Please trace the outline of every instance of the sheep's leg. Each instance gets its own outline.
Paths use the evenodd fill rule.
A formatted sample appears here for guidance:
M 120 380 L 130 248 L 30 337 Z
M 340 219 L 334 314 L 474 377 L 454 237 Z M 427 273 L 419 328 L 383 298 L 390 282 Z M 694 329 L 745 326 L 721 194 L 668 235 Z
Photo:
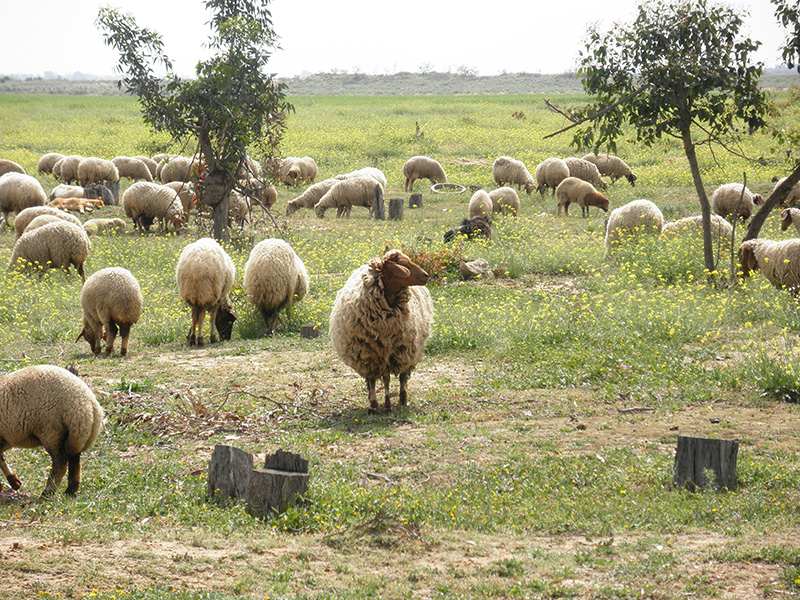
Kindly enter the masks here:
M 382 377 L 383 384 L 384 388 L 384 408 L 386 413 L 391 413 L 392 409 L 390 397 L 390 382 L 391 376 L 388 374 Z
M 17 490 L 21 487 L 21 482 L 19 478 L 13 473 L 7 465 L 4 457 L 3 452 L 0 452 L 0 470 L 5 476 L 8 482 L 12 489 Z
M 80 453 L 75 455 L 70 456 L 68 460 L 68 484 L 64 494 L 68 495 L 75 495 L 77 492 L 80 484 L 81 474 L 81 457 Z
M 192 346 L 196 344 L 196 328 L 199 315 L 199 307 L 193 305 L 191 306 L 192 314 L 192 320 L 190 332 L 187 336 L 187 342 Z
M 368 397 L 370 405 L 368 412 L 370 414 L 378 414 L 378 404 L 376 398 L 376 378 L 365 377 L 368 391 Z
M 216 320 L 217 307 L 216 306 L 209 309 L 208 314 L 210 325 L 210 343 L 215 343 L 218 341 L 217 338 L 215 326 Z
M 113 350 L 114 342 L 118 332 L 118 328 L 115 322 L 112 320 L 105 324 L 106 336 L 106 346 L 105 350 L 106 354 L 110 356 Z
M 204 347 L 204 335 L 203 330 L 204 322 L 206 314 L 206 310 L 198 307 L 197 330 L 197 347 Z
M 119 327 L 121 338 L 121 342 L 120 355 L 124 357 L 127 355 L 127 350 L 130 334 L 131 324 L 121 324 Z
M 411 373 L 407 371 L 400 374 L 399 377 L 400 386 L 399 397 L 399 401 L 402 406 L 407 406 L 407 393 L 406 389 L 408 381 Z
M 67 470 L 68 464 L 68 460 L 66 456 L 60 452 L 50 453 L 52 461 L 52 465 L 42 496 L 48 496 L 54 494 L 57 490 Z

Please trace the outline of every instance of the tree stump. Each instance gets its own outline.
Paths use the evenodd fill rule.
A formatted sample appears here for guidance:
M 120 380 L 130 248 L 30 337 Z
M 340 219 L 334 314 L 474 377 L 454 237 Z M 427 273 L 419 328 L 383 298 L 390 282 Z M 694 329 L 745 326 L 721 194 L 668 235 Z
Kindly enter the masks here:
M 208 494 L 212 499 L 244 498 L 247 491 L 253 466 L 253 456 L 246 452 L 230 446 L 216 445 L 212 454 L 208 472 L 207 482 Z
M 246 496 L 247 508 L 248 513 L 256 517 L 268 517 L 273 511 L 279 513 L 285 511 L 288 506 L 294 504 L 306 493 L 308 484 L 308 461 L 297 455 L 279 450 L 275 454 L 267 456 L 264 469 L 256 469 L 252 471 Z
M 674 469 L 673 484 L 682 487 L 692 490 L 698 488 L 705 489 L 713 485 L 716 489 L 736 490 L 737 486 L 736 468 L 739 442 L 734 440 L 709 439 L 679 436 L 677 442 L 677 446 Z
M 404 203 L 402 198 L 392 198 L 389 202 L 389 219 L 396 220 L 402 220 L 403 218 Z
M 314 323 L 300 325 L 301 329 L 300 333 L 302 338 L 309 339 L 319 337 L 320 333 L 319 325 Z
M 120 186 L 119 181 L 114 182 L 108 181 L 103 184 L 110 192 L 113 198 L 113 205 L 119 205 L 119 192 Z
M 409 198 L 409 208 L 413 209 L 414 208 L 422 208 L 423 204 L 423 197 L 421 193 L 412 193 Z
M 384 202 L 383 191 L 380 185 L 376 185 L 374 190 L 373 213 L 374 218 L 380 220 L 385 220 L 385 211 Z

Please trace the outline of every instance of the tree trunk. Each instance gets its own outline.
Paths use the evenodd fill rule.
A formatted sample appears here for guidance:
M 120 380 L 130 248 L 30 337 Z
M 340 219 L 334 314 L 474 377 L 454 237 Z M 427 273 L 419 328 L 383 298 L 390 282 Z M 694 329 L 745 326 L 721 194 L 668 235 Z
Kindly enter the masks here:
M 781 185 L 777 187 L 753 217 L 751 221 L 743 241 L 756 238 L 758 237 L 761 228 L 770 212 L 783 201 L 794 184 L 800 181 L 800 164 L 798 164 L 793 171 Z
M 229 204 L 230 192 L 232 188 L 232 183 L 230 179 L 230 174 L 224 170 L 216 171 L 209 170 L 203 182 L 203 203 L 212 209 L 213 229 L 213 235 L 216 240 L 221 241 L 226 240 L 228 236 Z
M 699 199 L 702 218 L 702 225 L 704 252 L 704 262 L 706 270 L 711 273 L 715 270 L 711 226 L 711 210 L 710 203 L 704 188 L 695 151 L 695 147 L 691 137 L 690 124 L 682 128 L 681 136 L 683 141 L 684 149 L 690 168 L 695 186 Z
M 674 485 L 692 490 L 697 488 L 706 489 L 712 485 L 717 489 L 737 490 L 737 481 L 736 472 L 739 441 L 678 436 L 673 478 Z

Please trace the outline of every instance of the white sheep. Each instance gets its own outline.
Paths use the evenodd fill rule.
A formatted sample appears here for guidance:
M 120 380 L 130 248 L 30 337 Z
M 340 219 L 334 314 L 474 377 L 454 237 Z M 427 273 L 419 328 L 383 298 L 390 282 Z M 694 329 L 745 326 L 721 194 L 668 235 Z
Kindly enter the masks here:
M 312 209 L 319 201 L 334 185 L 338 183 L 342 179 L 331 178 L 314 184 L 310 186 L 302 193 L 294 199 L 289 201 L 287 205 L 286 216 L 290 216 L 302 208 Z
M 157 177 L 164 184 L 175 181 L 180 181 L 187 182 L 191 181 L 193 169 L 196 168 L 199 162 L 190 157 L 182 156 L 172 156 L 164 159 L 160 162 L 157 168 Z
M 352 206 L 362 206 L 367 208 L 371 215 L 373 210 L 376 187 L 380 187 L 383 192 L 383 186 L 375 179 L 371 177 L 352 177 L 354 178 L 343 179 L 331 187 L 331 189 L 323 195 L 314 207 L 316 215 L 320 218 L 324 218 L 325 213 L 328 208 L 337 207 L 337 215 L 346 214 L 349 218 Z
M 336 175 L 334 179 L 348 179 L 358 177 L 370 177 L 376 180 L 385 188 L 387 187 L 387 179 L 385 174 L 379 169 L 375 167 L 362 167 L 364 168 L 357 169 L 344 174 Z
M 41 185 L 37 179 L 29 175 L 12 172 L 0 176 L 0 212 L 7 226 L 9 226 L 9 215 L 13 212 L 17 213 L 29 207 L 46 205 L 47 197 Z
M 303 262 L 290 245 L 283 240 L 271 238 L 263 240 L 254 246 L 246 263 L 243 281 L 248 300 L 260 311 L 269 335 L 274 335 L 279 312 L 284 308 L 288 309 L 295 303 L 303 299 L 309 288 L 309 278 Z
M 800 182 L 796 182 L 794 185 L 786 196 L 781 203 L 783 206 L 792 205 L 800 203 Z M 773 194 L 776 188 L 787 178 L 785 177 L 778 180 L 773 188 L 772 192 Z
M 617 246 L 627 239 L 631 239 L 635 236 L 646 235 L 660 235 L 664 225 L 664 218 L 662 212 L 653 202 L 639 198 L 613 210 L 609 216 L 606 227 L 605 244 L 607 252 L 611 252 Z
M 751 239 L 741 243 L 741 262 L 743 276 L 748 277 L 755 269 L 760 269 L 772 285 L 780 290 L 784 288 L 794 295 L 800 293 L 800 238 L 793 238 L 777 241 L 763 239 Z
M 306 156 L 304 157 L 289 157 L 282 159 L 280 167 L 280 182 L 288 186 L 295 186 L 305 182 L 313 185 L 318 173 L 318 168 L 316 163 L 313 158 Z
M 634 185 L 637 177 L 626 163 L 620 158 L 614 155 L 590 153 L 583 156 L 583 159 L 593 163 L 597 166 L 601 176 L 609 176 L 613 184 L 618 179 L 623 177 L 627 179 L 630 184 Z
M 685 232 L 702 235 L 702 215 L 696 215 L 665 223 L 662 230 L 662 235 L 676 234 Z M 730 240 L 733 233 L 733 227 L 729 222 L 718 215 L 710 215 L 711 221 L 711 228 L 712 238 Z
M 97 218 L 95 219 L 90 219 L 83 223 L 83 227 L 88 236 L 100 235 L 106 233 L 123 234 L 126 228 L 125 221 L 120 218 Z
M 158 163 L 150 157 L 141 155 L 139 155 L 132 157 L 142 161 L 147 167 L 150 172 L 152 181 L 155 181 L 156 176 L 156 172 Z
M 53 173 L 53 167 L 58 160 L 64 158 L 64 154 L 53 152 L 47 153 L 41 156 L 37 163 L 37 171 L 42 174 L 47 173 Z
M 599 189 L 607 189 L 607 184 L 602 178 L 597 166 L 593 163 L 581 158 L 573 157 L 569 157 L 564 160 L 569 170 L 569 176 L 579 178 L 590 183 Z
M 127 178 L 134 180 L 154 181 L 153 175 L 147 164 L 142 159 L 126 156 L 116 156 L 111 161 L 117 169 L 119 178 Z
M 391 374 L 399 375 L 400 386 L 399 403 L 407 406 L 407 382 L 413 370 L 424 355 L 425 344 L 431 333 L 433 317 L 433 305 L 429 291 L 425 286 L 429 278 L 427 273 L 399 250 L 391 250 L 354 271 L 337 294 L 330 316 L 329 330 L 333 347 L 340 359 L 366 380 L 370 413 L 377 413 L 376 380 L 381 378 L 384 386 L 384 405 L 386 412 L 391 411 L 389 388 Z
M 23 233 L 15 243 L 9 265 L 9 270 L 17 269 L 26 270 L 32 266 L 40 268 L 44 271 L 53 268 L 64 269 L 68 274 L 70 266 L 74 265 L 81 278 L 85 281 L 84 264 L 88 256 L 91 245 L 89 238 L 81 226 L 67 221 L 62 220 L 57 222 L 50 223 L 29 232 Z
M 543 196 L 549 188 L 554 196 L 557 187 L 563 180 L 570 176 L 569 168 L 563 159 L 556 157 L 550 157 L 539 163 L 535 170 L 536 183 L 537 185 L 536 190 Z
M 41 215 L 52 215 L 66 221 L 69 221 L 77 225 L 81 223 L 78 218 L 70 213 L 65 212 L 49 206 L 36 206 L 27 208 L 19 212 L 14 221 L 15 235 L 15 240 L 19 238 L 24 232 L 32 220 Z
M 426 156 L 413 156 L 406 161 L 403 167 L 403 174 L 405 178 L 404 187 L 404 192 L 413 192 L 413 187 L 416 180 L 421 179 L 429 179 L 432 184 L 447 182 L 447 178 L 444 170 L 441 164 L 436 160 Z
M 607 212 L 609 207 L 609 200 L 602 194 L 596 190 L 592 184 L 576 177 L 567 177 L 559 183 L 556 189 L 555 194 L 557 201 L 557 215 L 561 214 L 562 208 L 567 216 L 570 203 L 578 204 L 581 208 L 583 217 L 588 217 L 589 211 L 589 207 L 594 206 L 599 208 Z
M 490 220 L 493 210 L 493 203 L 489 195 L 486 191 L 480 189 L 475 191 L 468 204 L 468 217 L 482 216 Z
M 37 365 L 24 368 L 0 377 L 0 449 L 0 468 L 13 490 L 21 488 L 21 481 L 5 462 L 4 452 L 11 448 L 24 448 L 43 447 L 51 459 L 52 465 L 42 496 L 49 496 L 56 492 L 68 470 L 68 483 L 65 494 L 75 495 L 80 487 L 81 473 L 81 455 L 91 447 L 98 437 L 102 427 L 104 412 L 90 389 L 80 378 L 63 368 L 47 365 Z
M 791 207 L 783 209 L 781 213 L 781 231 L 786 231 L 792 224 L 800 235 L 800 209 Z
M 512 187 L 500 187 L 488 193 L 493 205 L 492 210 L 492 214 L 510 214 L 516 217 L 519 213 L 521 204 L 517 193 Z
M 178 198 L 179 198 L 184 211 L 185 222 L 188 222 L 189 218 L 191 212 L 196 210 L 197 204 L 197 197 L 195 193 L 194 186 L 191 182 L 179 181 L 175 181 L 164 184 L 164 187 L 171 189 L 176 193 Z
M 56 161 L 53 167 L 52 173 L 56 179 L 59 179 L 68 184 L 78 180 L 78 166 L 84 157 L 77 155 L 68 155 Z
M 492 170 L 493 178 L 498 186 L 503 186 L 506 184 L 516 185 L 521 190 L 523 186 L 528 195 L 536 188 L 536 183 L 523 162 L 506 156 L 502 156 L 495 159 L 493 163 Z
M 219 322 L 218 315 L 231 305 L 226 298 L 236 278 L 236 270 L 232 259 L 216 241 L 210 238 L 202 238 L 184 247 L 176 267 L 176 278 L 178 290 L 181 297 L 192 309 L 192 320 L 190 332 L 187 336 L 187 342 L 191 345 L 204 346 L 203 327 L 206 312 L 209 316 L 210 342 L 214 344 L 217 340 L 216 330 Z M 229 329 L 224 338 L 220 332 L 221 339 L 230 339 Z
M 43 214 L 37 216 L 31 220 L 25 228 L 23 232 L 24 233 L 37 229 L 49 223 L 61 221 L 62 220 L 59 216 L 50 214 Z
M 120 177 L 117 167 L 110 160 L 93 157 L 88 157 L 80 161 L 77 170 L 77 178 L 79 185 L 84 186 L 95 183 L 114 182 L 118 182 Z
M 7 159 L 0 159 L 0 176 L 12 172 L 23 174 L 27 174 L 25 170 L 22 166 L 15 162 Z
M 251 210 L 251 206 L 248 198 L 235 190 L 230 192 L 229 201 L 228 224 L 234 223 L 239 229 L 243 228 L 245 223 L 249 221 Z
M 743 220 L 747 220 L 752 214 L 754 210 L 754 206 L 762 203 L 763 199 L 761 195 L 753 193 L 741 184 L 735 183 L 728 183 L 720 186 L 713 192 L 710 203 L 713 211 L 724 218 L 731 219 L 736 216 Z
M 140 285 L 129 270 L 119 267 L 107 267 L 96 272 L 87 279 L 82 288 L 80 300 L 83 314 L 83 327 L 76 340 L 85 338 L 95 356 L 100 354 L 103 338 L 106 342 L 105 349 L 106 356 L 112 353 L 115 339 L 118 333 L 121 337 L 120 356 L 126 356 L 127 352 L 131 326 L 138 322 L 141 315 L 143 300 Z
M 159 219 L 165 231 L 170 223 L 177 234 L 179 233 L 185 221 L 185 216 L 182 203 L 175 191 L 170 188 L 152 182 L 135 182 L 123 194 L 123 207 L 126 215 L 131 218 L 138 229 L 143 232 L 148 231 L 154 220 Z

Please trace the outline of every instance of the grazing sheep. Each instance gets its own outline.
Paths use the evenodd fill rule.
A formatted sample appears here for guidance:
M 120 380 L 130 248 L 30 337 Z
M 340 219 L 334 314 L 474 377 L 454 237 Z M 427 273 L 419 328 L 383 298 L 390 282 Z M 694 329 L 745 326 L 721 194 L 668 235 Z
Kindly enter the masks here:
M 310 186 L 302 193 L 294 199 L 289 201 L 287 205 L 286 216 L 290 216 L 302 208 L 312 209 L 319 201 L 333 186 L 341 181 L 341 179 L 331 178 Z
M 406 161 L 403 167 L 403 173 L 405 178 L 404 187 L 404 192 L 413 192 L 413 187 L 416 180 L 421 179 L 429 179 L 431 184 L 448 182 L 444 169 L 438 161 L 426 156 L 413 156 Z
M 223 312 L 231 305 L 227 296 L 235 280 L 236 274 L 235 266 L 230 257 L 216 241 L 210 238 L 202 238 L 184 247 L 176 267 L 176 277 L 179 295 L 192 309 L 192 320 L 190 332 L 187 336 L 187 342 L 191 345 L 204 346 L 203 323 L 207 311 L 209 315 L 210 342 L 214 344 L 217 340 L 216 330 L 218 319 L 218 313 Z
M 797 182 L 790 190 L 786 197 L 785 197 L 781 203 L 782 206 L 791 206 L 800 203 L 800 182 Z M 775 185 L 773 188 L 772 192 L 773 194 L 776 188 L 787 178 L 785 177 L 776 181 Z
M 165 232 L 171 223 L 176 233 L 180 232 L 185 220 L 185 216 L 181 200 L 172 189 L 155 183 L 147 182 L 135 182 L 123 193 L 123 207 L 126 215 L 131 218 L 136 226 L 141 232 L 148 231 L 154 220 L 159 219 Z
M 157 177 L 164 184 L 176 181 L 189 182 L 192 178 L 193 169 L 197 168 L 199 162 L 190 157 L 182 156 L 171 156 L 173 157 L 163 159 L 159 164 L 157 168 Z
M 493 203 L 488 193 L 483 190 L 476 190 L 470 200 L 468 207 L 468 217 L 478 216 L 482 216 L 488 219 L 491 219 L 493 208 Z
M 62 220 L 59 216 L 50 214 L 43 214 L 37 216 L 31 220 L 25 228 L 23 232 L 24 233 L 35 230 L 49 223 L 60 221 Z
M 111 161 L 117 169 L 119 178 L 127 178 L 134 180 L 154 181 L 151 171 L 147 164 L 142 159 L 124 156 L 116 156 Z
M 251 209 L 249 199 L 234 190 L 230 192 L 229 201 L 228 223 L 229 227 L 233 223 L 241 230 L 249 220 Z
M 307 156 L 305 157 L 289 157 L 285 158 L 281 161 L 280 172 L 280 182 L 288 186 L 296 186 L 304 182 L 313 184 L 318 174 L 318 168 L 316 163 L 313 158 Z
M 400 386 L 399 403 L 407 406 L 407 382 L 413 370 L 424 354 L 425 344 L 430 335 L 433 317 L 433 306 L 430 294 L 426 287 L 429 277 L 427 273 L 399 250 L 392 250 L 354 271 L 336 297 L 330 316 L 330 334 L 333 347 L 342 361 L 366 379 L 370 413 L 377 413 L 376 379 L 382 379 L 384 387 L 384 407 L 387 412 L 391 411 L 389 388 L 391 374 L 399 375 Z
M 633 186 L 637 178 L 628 165 L 621 158 L 607 154 L 600 154 L 590 153 L 583 156 L 583 159 L 595 164 L 597 166 L 601 176 L 609 176 L 613 184 L 618 179 L 624 177 Z
M 141 315 L 143 300 L 139 283 L 129 270 L 119 267 L 108 267 L 98 271 L 88 278 L 83 285 L 80 300 L 83 313 L 83 327 L 76 340 L 85 338 L 95 356 L 100 355 L 102 340 L 106 340 L 105 354 L 111 355 L 117 332 L 121 337 L 120 355 L 126 357 L 131 326 L 138 322 Z
M 384 173 L 379 169 L 375 167 L 363 167 L 363 168 L 351 171 L 347 173 L 335 176 L 334 179 L 349 179 L 357 177 L 370 177 L 376 180 L 385 188 L 387 187 L 387 179 Z
M 63 368 L 47 365 L 38 365 L 24 368 L 0 377 L 0 413 L 3 417 L 0 421 L 0 468 L 12 489 L 17 490 L 21 487 L 21 481 L 5 462 L 4 452 L 11 448 L 26 448 L 43 447 L 50 457 L 53 464 L 41 496 L 45 497 L 55 493 L 59 487 L 64 475 L 68 471 L 67 495 L 75 495 L 79 489 L 81 477 L 81 454 L 91 447 L 99 435 L 103 423 L 104 412 L 90 389 L 80 378 Z
M 557 215 L 561 215 L 562 207 L 565 215 L 568 215 L 568 208 L 571 203 L 577 203 L 581 208 L 583 218 L 588 217 L 589 213 L 588 209 L 591 205 L 597 207 L 607 212 L 609 207 L 609 200 L 602 194 L 597 191 L 592 184 L 575 177 L 567 177 L 560 183 L 556 189 L 555 194 L 557 201 Z
M 67 221 L 62 221 L 50 223 L 31 231 L 22 234 L 15 243 L 9 265 L 9 270 L 17 269 L 26 270 L 32 266 L 37 266 L 44 271 L 53 268 L 64 269 L 68 274 L 70 265 L 74 265 L 81 278 L 85 281 L 84 264 L 87 258 L 91 244 L 88 236 L 81 226 Z
M 745 222 L 752 214 L 754 210 L 754 206 L 762 203 L 763 199 L 761 195 L 753 193 L 741 184 L 735 183 L 729 183 L 719 186 L 713 193 L 711 199 L 711 207 L 714 212 L 726 219 L 730 219 L 736 216 Z M 745 192 L 742 194 L 743 186 Z
M 81 155 L 68 155 L 56 161 L 53 167 L 52 173 L 56 179 L 59 179 L 69 184 L 78 180 L 78 167 L 83 158 Z
M 238 181 L 241 193 L 250 200 L 263 207 L 268 209 L 272 207 L 277 200 L 277 191 L 274 185 L 268 184 L 264 181 L 256 178 L 251 178 Z
M 702 215 L 697 215 L 683 218 L 675 221 L 665 223 L 662 230 L 662 235 L 675 234 L 683 232 L 694 233 L 702 235 Z M 713 238 L 717 238 L 730 239 L 733 233 L 733 228 L 729 222 L 718 215 L 710 215 L 711 219 L 711 230 Z
M 155 181 L 158 162 L 147 156 L 138 155 L 133 157 L 131 157 L 140 160 L 145 164 L 150 172 L 151 177 L 150 181 Z
M 196 211 L 198 200 L 194 190 L 194 185 L 190 182 L 175 181 L 164 184 L 164 187 L 171 189 L 175 192 L 180 200 L 184 212 L 185 222 L 188 222 L 191 211 Z
M 109 189 L 103 184 L 93 184 L 85 187 L 65 184 L 58 184 L 51 192 L 48 200 L 53 200 L 56 198 L 79 198 L 94 199 L 101 198 L 106 206 L 115 204 L 115 200 L 113 195 Z
M 800 209 L 791 207 L 787 207 L 782 210 L 781 215 L 781 231 L 786 231 L 792 224 L 800 235 Z
M 795 296 L 800 292 L 800 237 L 778 241 L 763 239 L 750 239 L 741 244 L 741 262 L 743 276 L 748 277 L 755 269 L 760 269 L 772 285 L 779 289 L 785 288 Z
M 514 216 L 518 216 L 520 209 L 520 201 L 517 193 L 512 187 L 500 187 L 488 193 L 493 205 L 492 214 L 510 214 Z
M 482 237 L 487 239 L 491 237 L 491 230 L 489 222 L 485 217 L 479 216 L 474 216 L 463 220 L 459 227 L 447 231 L 444 235 L 444 242 L 449 243 L 459 235 L 464 236 L 468 239 L 474 239 L 478 237 Z
M 536 188 L 536 184 L 523 162 L 506 156 L 502 156 L 495 159 L 493 163 L 492 172 L 494 180 L 498 186 L 502 186 L 506 184 L 516 185 L 521 190 L 523 186 L 528 195 Z
M 543 197 L 548 189 L 551 189 L 554 196 L 557 187 L 563 180 L 570 176 L 569 168 L 564 160 L 556 157 L 551 157 L 539 163 L 535 170 L 535 174 L 537 185 L 537 190 Z
M 25 231 L 28 225 L 38 216 L 47 214 L 55 216 L 63 220 L 71 222 L 77 225 L 81 224 L 80 220 L 75 216 L 69 213 L 45 205 L 30 207 L 20 211 L 14 221 L 15 235 L 15 240 L 19 238 Z
M 17 163 L 10 160 L 4 159 L 0 159 L 0 176 L 12 172 L 23 174 L 27 174 L 25 170 L 22 166 Z
M 367 207 L 371 216 L 374 204 L 375 187 L 383 187 L 378 181 L 371 177 L 354 177 L 339 181 L 326 192 L 314 207 L 315 213 L 319 218 L 323 218 L 327 208 L 337 207 L 337 216 L 341 215 L 343 211 L 349 218 L 352 206 L 360 206 Z
M 37 171 L 42 174 L 47 173 L 53 173 L 53 167 L 58 160 L 64 158 L 63 154 L 53 152 L 51 153 L 47 153 L 42 156 L 37 163 Z
M 594 163 L 588 161 L 581 158 L 569 157 L 564 160 L 569 170 L 569 176 L 576 177 L 590 183 L 599 189 L 607 189 L 607 183 L 603 180 L 597 167 Z
M 271 238 L 261 241 L 252 249 L 245 267 L 243 282 L 248 299 L 260 311 L 269 335 L 274 335 L 279 312 L 285 308 L 289 309 L 293 304 L 303 299 L 309 287 L 309 279 L 303 262 L 288 243 L 280 239 Z
M 13 172 L 0 176 L 0 212 L 7 226 L 9 226 L 9 215 L 13 212 L 18 213 L 26 208 L 36 206 L 42 206 L 46 204 L 47 200 L 46 194 L 37 179 L 29 175 Z
M 93 157 L 88 157 L 79 162 L 77 172 L 77 178 L 79 185 L 86 186 L 93 183 L 114 182 L 119 181 L 120 176 L 117 167 L 109 160 Z
M 90 219 L 83 223 L 83 227 L 88 236 L 100 235 L 104 233 L 110 233 L 119 234 L 124 233 L 126 226 L 124 220 L 120 218 L 98 218 L 96 219 Z
M 609 216 L 606 228 L 605 243 L 606 250 L 610 251 L 626 239 L 630 239 L 634 236 L 649 234 L 660 235 L 664 225 L 664 219 L 661 210 L 651 201 L 640 199 L 628 203 L 613 210 Z

